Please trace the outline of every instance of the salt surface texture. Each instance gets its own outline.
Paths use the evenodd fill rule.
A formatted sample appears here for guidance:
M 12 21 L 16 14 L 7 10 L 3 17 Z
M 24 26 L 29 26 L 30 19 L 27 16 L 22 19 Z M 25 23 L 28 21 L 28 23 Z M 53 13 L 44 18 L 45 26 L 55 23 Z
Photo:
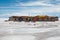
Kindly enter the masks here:
M 60 21 L 57 22 L 48 22 L 45 24 L 45 22 L 43 22 L 41 23 L 41 22 L 36 22 L 36 23 L 29 23 L 27 22 L 27 23 L 21 22 L 21 23 L 18 22 L 4 22 L 4 21 L 1 21 L 2 19 L 0 21 L 0 40 L 60 40 L 60 31 L 59 30 L 60 30 Z M 40 27 L 42 23 L 42 27 L 41 28 L 30 28 L 30 27 L 37 27 L 37 26 Z M 26 28 L 20 28 L 21 27 L 23 26 L 23 27 L 26 27 Z M 47 28 L 46 27 L 43 27 L 43 26 L 46 26 L 47 25 Z M 36 25 L 33 25 L 33 24 L 36 24 Z M 55 27 L 52 27 L 52 25 Z M 49 23 L 48 25 L 47 23 Z M 29 25 L 31 26 L 29 27 Z M 56 26 L 57 24 L 58 26 Z M 27 28 L 28 26 L 29 28 Z M 17 32 L 17 31 L 19 31 Z M 22 33 L 24 33 L 22 34 Z M 25 34 L 23 35 L 23 34 Z M 17 23 L 18 23 L 18 24 Z M 21 24 L 22 23 L 22 24 Z M 24 24 L 24 25 L 23 24 Z M 26 25 L 25 24 L 26 24 Z M 44 24 L 44 25 L 43 24 Z M 21 25 L 21 26 L 20 25 Z M 56 26 L 56 27 L 55 26 Z M 19 28 L 20 28 L 20 29 Z M 21 33 L 21 34 L 20 33 Z M 28 33 L 28 34 L 27 33 Z M 21 35 L 22 34 L 22 35 Z M 27 35 L 26 35 L 27 34 Z
M 4 36 L 0 38 L 0 40 L 35 40 L 35 37 L 31 35 L 12 35 L 10 36 Z
M 47 38 L 46 40 L 60 40 L 60 37 L 49 37 L 51 38 Z

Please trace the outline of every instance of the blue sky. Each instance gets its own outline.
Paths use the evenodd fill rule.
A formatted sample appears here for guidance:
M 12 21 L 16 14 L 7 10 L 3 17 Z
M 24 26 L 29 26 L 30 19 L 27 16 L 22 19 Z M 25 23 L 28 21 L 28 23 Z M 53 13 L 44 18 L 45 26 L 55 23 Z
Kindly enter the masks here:
M 18 16 L 23 15 L 31 15 L 29 16 L 38 15 L 45 15 L 56 16 L 60 17 L 60 0 L 0 0 L 0 19 L 1 17 L 4 18 L 12 16 L 15 16 L 13 15 L 17 16 L 18 14 Z

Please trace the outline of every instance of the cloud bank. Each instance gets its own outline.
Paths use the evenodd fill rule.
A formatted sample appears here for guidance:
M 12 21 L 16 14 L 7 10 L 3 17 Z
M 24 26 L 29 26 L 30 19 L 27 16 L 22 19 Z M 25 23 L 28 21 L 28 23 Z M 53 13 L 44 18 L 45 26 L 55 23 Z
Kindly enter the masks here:
M 2 14 L 2 16 L 6 16 L 7 15 L 7 16 L 12 16 L 12 15 L 29 15 L 29 16 L 34 16 L 34 15 L 52 15 L 52 16 L 59 16 L 60 17 L 60 1 L 59 0 L 35 0 L 34 2 L 33 0 L 26 2 L 25 1 L 24 2 L 21 2 L 19 0 L 16 0 L 17 3 L 16 2 L 14 6 L 11 6 L 19 9 L 16 10 L 15 9 L 13 10 L 11 9 L 11 10 L 7 10 L 11 12 L 11 14 L 9 12 L 7 12 L 8 14 Z M 11 11 L 12 11 L 12 12 Z

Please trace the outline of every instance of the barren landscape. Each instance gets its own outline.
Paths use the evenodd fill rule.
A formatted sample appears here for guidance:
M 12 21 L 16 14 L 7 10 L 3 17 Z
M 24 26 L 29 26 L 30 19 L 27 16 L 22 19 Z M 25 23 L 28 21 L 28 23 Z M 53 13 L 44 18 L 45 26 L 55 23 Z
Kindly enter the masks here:
M 60 30 L 59 32 L 60 28 L 60 24 L 59 26 L 60 22 L 60 21 L 52 22 L 15 22 L 11 21 L 5 22 L 5 21 L 1 19 L 0 22 L 0 40 L 60 40 Z

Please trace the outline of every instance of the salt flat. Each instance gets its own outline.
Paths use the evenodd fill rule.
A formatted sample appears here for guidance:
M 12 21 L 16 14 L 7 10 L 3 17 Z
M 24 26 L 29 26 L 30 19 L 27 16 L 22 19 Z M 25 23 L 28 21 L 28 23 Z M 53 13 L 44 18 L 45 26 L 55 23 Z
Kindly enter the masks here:
M 1 19 L 0 22 L 0 40 L 60 40 L 60 21 L 52 22 L 15 22 L 9 21 L 11 22 L 5 22 L 5 21 Z M 1 22 L 1 20 L 2 20 L 2 21 Z

